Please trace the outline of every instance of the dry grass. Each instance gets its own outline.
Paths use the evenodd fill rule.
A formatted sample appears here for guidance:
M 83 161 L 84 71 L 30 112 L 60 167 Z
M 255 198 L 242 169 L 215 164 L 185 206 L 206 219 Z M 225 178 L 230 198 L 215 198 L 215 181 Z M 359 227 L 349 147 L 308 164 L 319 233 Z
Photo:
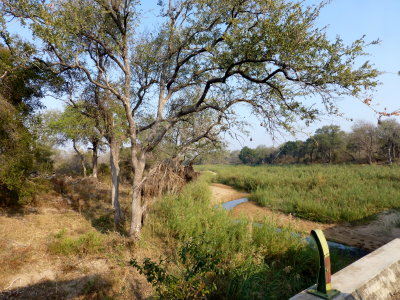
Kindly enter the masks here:
M 185 166 L 180 162 L 176 160 L 167 160 L 157 165 L 151 169 L 147 175 L 147 179 L 144 184 L 143 189 L 143 193 L 144 197 L 148 199 L 159 198 L 167 192 L 172 193 L 177 193 L 181 191 L 186 182 L 190 181 L 196 177 L 197 173 L 194 171 L 192 166 Z
M 143 252 L 143 256 L 147 255 L 147 249 L 134 246 L 128 238 L 118 233 L 108 230 L 105 216 L 109 214 L 109 189 L 107 183 L 97 183 L 89 179 L 68 179 L 60 183 L 62 194 L 52 192 L 42 196 L 44 200 L 38 199 L 39 206 L 27 208 L 16 212 L 4 211 L 0 214 L 0 259 L 2 263 L 2 272 L 0 272 L 0 298 L 39 299 L 69 298 L 74 299 L 147 299 L 152 293 L 152 289 L 144 278 L 129 266 L 127 262 L 136 254 Z M 123 203 L 128 204 L 129 196 L 128 187 L 122 187 L 122 195 Z M 153 246 L 149 251 L 154 253 L 160 250 Z

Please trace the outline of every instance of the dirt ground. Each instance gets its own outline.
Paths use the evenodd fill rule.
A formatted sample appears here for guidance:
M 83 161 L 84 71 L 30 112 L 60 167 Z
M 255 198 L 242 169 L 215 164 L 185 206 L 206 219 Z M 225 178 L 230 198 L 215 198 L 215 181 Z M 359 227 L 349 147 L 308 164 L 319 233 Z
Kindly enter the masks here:
M 357 247 L 368 251 L 372 251 L 378 248 L 396 238 L 400 238 L 400 212 L 396 211 L 389 211 L 379 214 L 376 219 L 366 224 L 353 226 L 349 224 L 326 224 L 304 220 L 287 214 L 259 206 L 253 202 L 246 202 L 238 205 L 232 210 L 232 215 L 235 217 L 245 216 L 255 222 L 263 220 L 267 217 L 276 222 L 279 227 L 290 226 L 296 231 L 308 233 L 313 229 L 322 229 L 327 239 L 333 241 L 347 245 Z M 211 188 L 213 195 L 213 204 L 218 204 L 245 197 L 250 195 L 245 193 L 236 191 L 231 187 L 221 184 L 212 183 Z
M 79 198 L 65 195 L 52 194 L 42 201 L 43 205 L 24 209 L 20 211 L 0 211 L 0 299 L 148 299 L 152 294 L 152 289 L 144 277 L 127 264 L 137 251 L 130 243 L 129 239 L 117 233 L 102 234 L 93 227 L 93 220 L 79 211 L 86 205 L 81 201 L 75 208 L 73 201 L 79 202 Z M 53 237 L 61 231 L 66 231 L 70 237 L 78 237 L 88 232 L 98 232 L 104 239 L 105 250 L 98 253 L 87 253 L 66 255 L 53 253 L 48 249 Z M 96 212 L 107 213 L 107 208 L 101 205 L 101 201 L 97 198 Z M 90 186 L 90 182 L 85 181 L 82 185 Z M 118 253 L 113 249 L 123 249 Z
M 211 205 L 213 206 L 226 202 L 234 200 L 241 198 L 248 197 L 249 193 L 240 192 L 227 185 L 215 183 L 212 183 L 211 186 L 212 194 Z

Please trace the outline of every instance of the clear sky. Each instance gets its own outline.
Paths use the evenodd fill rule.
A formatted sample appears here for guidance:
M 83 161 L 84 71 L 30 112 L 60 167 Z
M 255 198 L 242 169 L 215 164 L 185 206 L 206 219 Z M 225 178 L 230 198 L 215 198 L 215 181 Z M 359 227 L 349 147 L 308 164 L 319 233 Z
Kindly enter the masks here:
M 333 39 L 338 35 L 348 44 L 366 34 L 367 41 L 382 40 L 379 45 L 372 46 L 367 50 L 371 55 L 368 59 L 383 73 L 380 77 L 381 84 L 373 95 L 375 108 L 381 111 L 386 107 L 389 112 L 400 108 L 398 89 L 400 85 L 400 77 L 398 73 L 400 69 L 400 36 L 399 32 L 400 26 L 400 0 L 334 0 L 322 10 L 317 26 L 328 26 L 327 30 L 328 36 Z M 294 137 L 290 135 L 277 135 L 275 140 L 262 128 L 258 125 L 259 121 L 253 116 L 249 117 L 247 109 L 239 109 L 240 114 L 252 123 L 252 127 L 248 128 L 250 135 L 236 140 L 227 137 L 230 149 L 239 149 L 244 146 L 255 147 L 261 144 L 269 146 L 278 145 L 287 140 L 300 139 L 305 139 L 318 128 L 324 125 L 336 124 L 341 126 L 343 130 L 349 131 L 353 123 L 350 119 L 357 120 L 367 120 L 377 122 L 377 116 L 371 109 L 357 99 L 347 98 L 342 98 L 336 100 L 344 117 L 326 116 L 308 128 L 301 124 L 297 126 L 299 133 Z M 142 7 L 144 18 L 140 27 L 149 31 L 157 24 L 158 7 L 157 0 L 142 0 Z M 45 105 L 51 109 L 62 107 L 62 102 L 49 98 L 44 100 Z M 14 33 L 18 33 L 28 38 L 27 32 L 14 23 L 11 28 Z M 316 0 L 307 0 L 309 4 L 320 3 Z

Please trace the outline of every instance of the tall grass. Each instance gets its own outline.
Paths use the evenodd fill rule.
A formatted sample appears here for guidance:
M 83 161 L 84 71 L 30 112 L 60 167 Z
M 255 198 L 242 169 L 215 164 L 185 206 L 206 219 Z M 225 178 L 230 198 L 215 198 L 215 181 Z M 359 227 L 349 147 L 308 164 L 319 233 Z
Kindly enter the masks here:
M 218 173 L 217 181 L 251 193 L 251 199 L 263 206 L 289 213 L 305 219 L 324 222 L 356 222 L 375 215 L 380 212 L 390 209 L 400 209 L 400 166 L 390 166 L 313 165 L 311 166 L 260 166 L 256 167 L 244 166 L 203 166 L 199 168 L 211 170 Z
M 198 180 L 187 185 L 179 196 L 170 195 L 159 201 L 151 212 L 144 229 L 144 241 L 152 236 L 156 236 L 168 241 L 172 253 L 168 259 L 162 261 L 162 266 L 146 262 L 164 276 L 171 273 L 175 279 L 182 274 L 186 274 L 188 267 L 183 265 L 181 260 L 176 258 L 181 251 L 181 246 L 191 240 L 203 240 L 199 245 L 201 253 L 212 253 L 213 256 L 218 255 L 218 272 L 210 270 L 204 278 L 204 284 L 217 286 L 206 298 L 213 299 L 286 299 L 315 282 L 317 271 L 317 251 L 312 249 L 299 237 L 292 234 L 290 227 L 278 232 L 275 224 L 266 220 L 262 227 L 254 227 L 245 220 L 235 221 L 222 209 L 213 208 L 210 204 L 210 193 L 208 180 L 204 176 Z M 333 261 L 334 271 L 344 266 L 338 261 Z M 165 272 L 165 261 L 171 262 L 171 267 Z M 177 289 L 174 279 L 174 285 L 170 287 L 169 291 Z M 185 275 L 180 276 L 185 282 Z M 161 290 L 165 290 L 169 288 L 164 286 Z M 154 276 L 149 279 L 154 280 Z M 187 289 L 187 284 L 183 287 Z

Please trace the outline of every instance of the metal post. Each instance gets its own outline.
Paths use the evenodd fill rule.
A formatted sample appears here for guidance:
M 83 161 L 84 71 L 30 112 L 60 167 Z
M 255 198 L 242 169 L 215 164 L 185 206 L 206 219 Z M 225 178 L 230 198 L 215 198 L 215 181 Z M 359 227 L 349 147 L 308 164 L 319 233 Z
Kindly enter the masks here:
M 324 235 L 322 231 L 318 229 L 311 231 L 311 235 L 315 240 L 318 248 L 319 256 L 319 270 L 317 284 L 317 289 L 308 289 L 307 292 L 314 295 L 324 299 L 331 299 L 340 293 L 338 290 L 332 289 L 331 278 L 331 268 L 330 259 L 329 248 Z

